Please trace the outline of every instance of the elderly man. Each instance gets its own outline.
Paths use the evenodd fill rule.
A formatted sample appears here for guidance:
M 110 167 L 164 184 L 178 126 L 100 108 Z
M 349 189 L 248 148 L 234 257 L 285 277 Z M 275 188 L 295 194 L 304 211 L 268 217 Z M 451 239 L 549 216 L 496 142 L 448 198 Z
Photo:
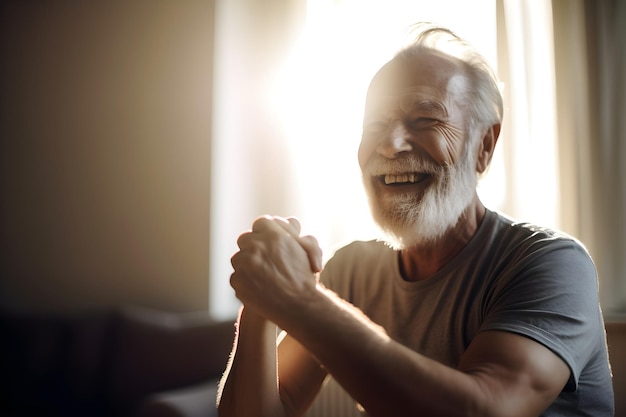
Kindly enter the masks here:
M 485 208 L 476 193 L 477 177 L 488 168 L 500 130 L 502 103 L 496 80 L 484 59 L 467 44 L 447 29 L 430 27 L 377 72 L 368 91 L 359 159 L 374 218 L 388 238 L 384 241 L 355 242 L 338 251 L 321 272 L 320 252 L 313 237 L 301 236 L 297 220 L 263 216 L 238 241 L 240 251 L 233 256 L 231 284 L 243 305 L 233 352 L 220 388 L 219 411 L 222 416 L 300 416 L 306 412 L 329 373 L 354 398 L 367 415 L 384 417 L 415 416 L 587 416 L 613 416 L 613 395 L 602 317 L 598 302 L 596 270 L 584 248 L 576 240 L 553 231 L 516 222 Z M 285 331 L 277 343 L 277 327 Z

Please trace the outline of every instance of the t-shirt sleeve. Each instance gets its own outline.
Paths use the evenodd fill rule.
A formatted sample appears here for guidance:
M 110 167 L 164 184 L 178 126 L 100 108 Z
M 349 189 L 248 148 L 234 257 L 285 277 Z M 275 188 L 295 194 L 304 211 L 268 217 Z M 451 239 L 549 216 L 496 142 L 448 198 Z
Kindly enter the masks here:
M 566 387 L 568 391 L 575 389 L 582 369 L 596 350 L 596 345 L 601 338 L 597 337 L 597 332 L 603 327 L 599 310 L 597 275 L 594 264 L 584 248 L 574 240 L 547 238 L 535 242 L 531 247 L 509 265 L 504 276 L 500 276 L 494 284 L 485 308 L 485 319 L 480 330 L 500 330 L 513 332 L 530 338 L 542 344 L 560 356 L 567 364 L 571 371 L 571 378 Z

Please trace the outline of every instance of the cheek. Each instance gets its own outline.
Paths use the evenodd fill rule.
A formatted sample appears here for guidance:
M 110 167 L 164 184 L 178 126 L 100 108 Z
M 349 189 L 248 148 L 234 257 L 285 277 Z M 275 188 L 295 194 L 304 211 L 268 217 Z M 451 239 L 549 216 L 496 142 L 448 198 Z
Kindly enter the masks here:
M 462 154 L 463 146 L 465 140 L 465 136 L 462 130 L 454 127 L 447 126 L 445 127 L 437 127 L 434 131 L 436 138 L 433 137 L 431 155 L 441 164 L 451 164 L 453 165 L 457 163 Z
M 358 162 L 361 169 L 363 171 L 368 161 L 372 155 L 375 150 L 375 146 L 373 145 L 373 141 L 369 141 L 362 139 L 358 149 Z

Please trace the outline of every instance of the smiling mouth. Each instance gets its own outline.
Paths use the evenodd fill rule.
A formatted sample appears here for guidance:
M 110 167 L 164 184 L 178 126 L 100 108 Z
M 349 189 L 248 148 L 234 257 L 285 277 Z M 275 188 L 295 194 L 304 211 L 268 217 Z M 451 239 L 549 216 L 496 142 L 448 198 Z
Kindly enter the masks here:
M 429 178 L 430 176 L 429 174 L 421 173 L 408 173 L 399 175 L 391 174 L 387 174 L 380 177 L 381 181 L 386 185 L 400 185 L 413 184 L 421 182 Z

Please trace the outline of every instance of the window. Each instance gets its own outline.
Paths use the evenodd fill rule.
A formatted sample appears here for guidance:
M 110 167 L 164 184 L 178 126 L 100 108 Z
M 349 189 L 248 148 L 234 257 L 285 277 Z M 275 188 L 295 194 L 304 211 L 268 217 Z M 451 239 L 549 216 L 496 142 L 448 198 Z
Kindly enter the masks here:
M 450 28 L 475 45 L 497 70 L 499 62 L 511 63 L 502 69 L 516 84 L 503 86 L 505 94 L 505 126 L 490 170 L 479 185 L 479 193 L 487 206 L 543 225 L 558 227 L 556 182 L 553 66 L 551 43 L 551 19 L 549 2 L 512 2 L 507 9 L 508 31 L 498 33 L 496 0 L 464 1 L 382 0 L 319 0 L 312 2 L 284 0 L 283 7 L 257 10 L 252 0 L 218 3 L 217 18 L 215 122 L 212 175 L 211 311 L 216 317 L 233 315 L 238 305 L 228 281 L 231 270 L 229 258 L 236 251 L 235 240 L 259 214 L 294 215 L 301 219 L 304 232 L 317 236 L 327 259 L 335 249 L 351 240 L 376 238 L 377 234 L 362 188 L 356 154 L 361 132 L 361 120 L 366 90 L 373 74 L 399 49 L 408 26 L 419 21 L 431 21 Z M 535 21 L 534 26 L 510 23 L 531 15 Z M 506 36 L 511 47 L 498 50 L 499 37 Z M 271 48 L 278 38 L 281 50 Z M 509 114 L 511 106 L 519 113 Z M 533 58 L 523 54 L 532 51 Z

